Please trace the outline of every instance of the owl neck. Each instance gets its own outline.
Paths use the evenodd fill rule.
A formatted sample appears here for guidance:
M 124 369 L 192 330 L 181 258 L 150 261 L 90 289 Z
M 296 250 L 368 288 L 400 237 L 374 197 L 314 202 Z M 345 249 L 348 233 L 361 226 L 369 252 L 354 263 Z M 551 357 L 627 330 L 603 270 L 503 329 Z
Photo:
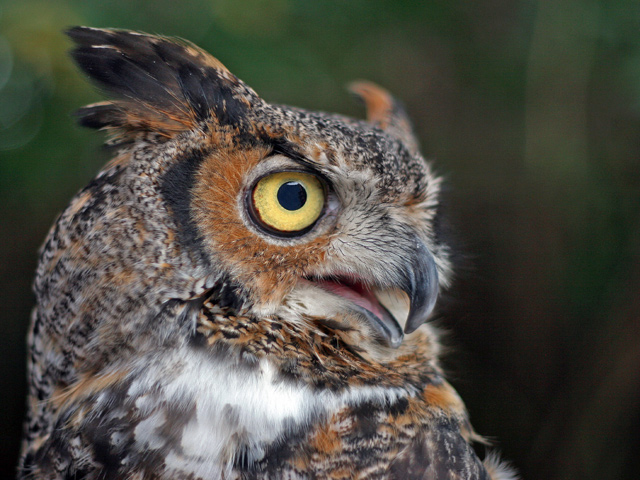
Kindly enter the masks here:
M 409 378 L 406 371 L 391 375 L 391 368 L 377 365 L 379 373 L 357 372 L 358 366 L 350 363 L 355 357 L 353 352 L 345 351 L 341 358 L 328 355 L 341 347 L 328 340 L 296 337 L 297 330 L 289 325 L 278 325 L 273 321 L 236 317 L 236 325 L 226 330 L 210 319 L 224 315 L 222 309 L 210 311 L 209 323 L 202 321 L 198 330 L 206 341 L 184 346 L 152 362 L 141 358 L 139 374 L 131 376 L 124 403 L 133 416 L 132 423 L 137 452 L 148 454 L 150 445 L 161 451 L 180 450 L 180 456 L 172 456 L 164 464 L 171 475 L 201 475 L 205 478 L 233 477 L 228 474 L 233 468 L 251 469 L 266 461 L 274 462 L 281 455 L 280 446 L 292 444 L 310 436 L 313 429 L 346 409 L 361 408 L 393 408 L 397 405 L 406 405 L 409 398 L 419 398 L 422 390 L 416 377 Z M 241 337 L 254 337 L 256 331 L 262 332 L 262 341 L 241 347 Z M 429 374 L 424 370 L 422 382 L 440 382 L 439 376 L 433 371 Z M 291 351 L 292 355 L 276 356 L 275 352 Z

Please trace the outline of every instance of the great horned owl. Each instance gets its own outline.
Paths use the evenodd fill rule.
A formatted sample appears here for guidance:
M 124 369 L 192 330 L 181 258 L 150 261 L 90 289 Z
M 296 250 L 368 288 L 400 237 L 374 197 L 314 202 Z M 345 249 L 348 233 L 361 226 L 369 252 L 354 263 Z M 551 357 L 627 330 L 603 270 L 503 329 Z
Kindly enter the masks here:
M 427 324 L 440 288 L 450 280 L 450 253 L 440 234 L 439 190 L 442 182 L 419 152 L 405 113 L 387 92 L 369 83 L 352 86 L 368 107 L 368 121 L 267 103 L 212 56 L 186 42 L 126 31 L 74 27 L 68 33 L 77 45 L 71 54 L 78 64 L 113 100 L 90 105 L 78 111 L 81 125 L 106 130 L 118 153 L 60 216 L 42 247 L 34 286 L 37 299 L 30 332 L 29 403 L 19 475 L 20 479 L 504 479 L 513 475 L 492 458 L 481 463 L 469 443 L 481 438 L 472 431 L 463 402 L 444 378 L 438 363 L 439 343 L 433 328 Z

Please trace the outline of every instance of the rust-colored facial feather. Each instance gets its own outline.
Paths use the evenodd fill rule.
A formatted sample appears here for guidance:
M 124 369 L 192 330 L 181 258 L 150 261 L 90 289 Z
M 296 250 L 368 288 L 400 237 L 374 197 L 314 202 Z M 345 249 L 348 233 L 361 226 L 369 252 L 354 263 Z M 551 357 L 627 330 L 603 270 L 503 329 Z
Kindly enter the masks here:
M 194 214 L 205 242 L 223 264 L 223 268 L 233 273 L 238 280 L 251 293 L 251 297 L 258 306 L 281 301 L 285 294 L 316 265 L 323 264 L 325 251 L 330 240 L 328 236 L 318 237 L 307 243 L 285 245 L 271 243 L 248 228 L 241 214 L 244 196 L 248 187 L 246 182 L 251 172 L 270 152 L 265 148 L 255 148 L 250 150 L 230 151 L 217 151 L 209 155 L 203 162 L 193 190 L 193 202 Z

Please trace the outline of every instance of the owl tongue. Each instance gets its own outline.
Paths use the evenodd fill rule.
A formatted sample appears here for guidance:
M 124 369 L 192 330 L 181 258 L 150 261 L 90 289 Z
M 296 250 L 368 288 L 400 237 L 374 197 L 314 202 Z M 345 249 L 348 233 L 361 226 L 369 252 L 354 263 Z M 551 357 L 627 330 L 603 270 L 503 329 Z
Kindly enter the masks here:
M 345 298 L 349 300 L 372 313 L 380 319 L 384 318 L 389 315 L 382 306 L 372 291 L 362 283 L 355 281 L 335 281 L 324 279 L 315 282 L 320 286 L 330 291 L 335 294 Z

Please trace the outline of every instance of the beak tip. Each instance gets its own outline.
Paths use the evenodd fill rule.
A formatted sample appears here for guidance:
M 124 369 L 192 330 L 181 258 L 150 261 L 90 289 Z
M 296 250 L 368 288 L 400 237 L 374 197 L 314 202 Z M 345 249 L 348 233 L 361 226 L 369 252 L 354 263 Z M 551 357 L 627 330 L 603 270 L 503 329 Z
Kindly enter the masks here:
M 404 335 L 402 335 L 397 337 L 389 339 L 389 347 L 396 349 L 402 344 L 404 337 Z
M 419 326 L 419 325 L 416 326 L 407 324 L 404 329 L 404 333 L 406 334 L 410 334 L 414 332 Z
M 407 319 L 404 329 L 404 334 L 411 334 L 427 321 L 431 314 L 435 305 L 435 298 L 428 303 L 427 308 L 416 311 L 410 311 L 409 316 Z

